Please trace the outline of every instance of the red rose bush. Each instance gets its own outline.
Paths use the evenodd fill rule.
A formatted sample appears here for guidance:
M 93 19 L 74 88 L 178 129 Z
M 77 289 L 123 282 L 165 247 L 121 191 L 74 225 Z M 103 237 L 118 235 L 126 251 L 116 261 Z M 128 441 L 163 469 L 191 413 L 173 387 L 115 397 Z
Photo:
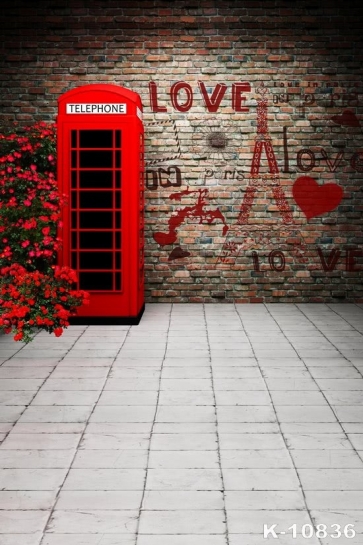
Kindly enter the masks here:
M 58 229 L 61 225 L 61 208 L 64 204 L 64 197 L 59 193 L 55 177 L 55 126 L 38 123 L 33 126 L 0 135 L 0 329 L 7 333 L 15 332 L 14 339 L 30 342 L 37 327 L 60 336 L 79 306 L 88 302 L 88 293 L 71 288 L 77 280 L 75 271 L 67 267 L 56 267 L 56 254 L 62 242 L 57 235 Z

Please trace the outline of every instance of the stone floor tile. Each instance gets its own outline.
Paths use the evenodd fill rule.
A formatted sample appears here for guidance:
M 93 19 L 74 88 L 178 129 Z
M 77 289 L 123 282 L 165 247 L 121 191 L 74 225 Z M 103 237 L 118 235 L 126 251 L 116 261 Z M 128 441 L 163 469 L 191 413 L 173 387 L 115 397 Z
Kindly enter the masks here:
M 63 368 L 67 368 L 71 367 L 76 368 L 100 368 L 98 367 L 109 369 L 114 362 L 114 358 L 110 358 L 100 357 L 90 359 L 90 358 L 85 359 L 77 358 L 73 356 L 66 355 L 62 360 L 58 363 L 57 368 L 59 370 Z
M 89 490 L 93 491 L 98 490 L 115 490 L 128 491 L 143 490 L 145 475 L 145 470 L 141 469 L 80 469 L 71 469 L 68 474 L 63 486 L 63 490 Z
M 354 422 L 358 423 L 362 423 L 362 432 L 363 430 L 363 406 L 357 404 L 356 405 L 346 406 L 335 405 L 333 408 L 340 422 L 345 423 L 343 422 L 348 422 L 352 423 Z
M 309 450 L 308 456 L 306 450 L 292 450 L 290 451 L 295 465 L 297 468 L 306 469 L 308 468 L 313 469 L 350 468 L 363 469 L 363 462 L 354 450 L 337 450 L 331 449 Z
M 140 449 L 142 450 L 147 448 L 149 440 L 149 436 L 145 434 L 133 433 L 135 434 L 119 433 L 106 434 L 96 433 L 85 433 L 80 444 L 80 451 L 89 449 L 92 450 L 131 450 Z
M 19 378 L 2 378 L 0 382 L 0 390 L 11 391 L 24 391 L 29 390 L 35 393 L 39 389 L 45 380 L 41 378 L 30 379 L 26 378 L 17 379 Z
M 284 422 L 280 423 L 280 427 L 283 434 L 300 434 L 304 435 L 317 434 L 321 433 L 324 434 L 338 434 L 342 432 L 342 425 L 337 421 L 335 422 Z
M 42 390 L 37 393 L 32 402 L 32 407 L 37 406 L 51 405 L 76 406 L 83 406 L 95 404 L 99 396 L 99 391 L 91 390 L 86 390 L 78 391 L 74 390 L 70 391 L 61 390 L 54 391 L 46 390 Z
M 352 447 L 346 436 L 342 433 L 337 434 L 311 433 L 300 434 L 284 433 L 284 435 L 287 445 L 290 450 L 314 450 L 318 449 L 327 450 L 343 450 L 347 449 L 351 451 Z M 307 457 L 310 453 L 306 453 Z
M 258 367 L 254 366 L 239 367 L 233 366 L 229 366 L 225 367 L 221 366 L 213 366 L 213 379 L 236 379 L 257 378 L 261 378 L 261 373 Z
M 164 378 L 164 372 L 160 382 L 160 391 L 187 391 L 185 390 L 193 391 L 211 391 L 212 387 L 212 382 L 211 377 L 205 379 L 189 378 L 182 378 L 174 379 Z
M 153 434 L 202 434 L 216 434 L 217 426 L 216 422 L 155 422 L 153 425 Z
M 322 406 L 329 406 L 327 401 L 321 392 L 308 390 L 306 391 L 283 391 L 279 390 L 277 391 L 271 391 L 271 395 L 272 401 L 275 406 L 280 406 L 287 405 L 289 406 L 300 405 L 307 406 L 305 405 Z
M 224 433 L 228 434 L 235 433 L 249 434 L 262 433 L 266 434 L 275 433 L 279 434 L 280 430 L 279 426 L 277 422 L 218 422 L 218 429 L 220 433 Z
M 271 406 L 253 406 L 223 406 L 217 407 L 218 422 L 275 422 L 276 420 L 275 414 Z
M 363 467 L 360 469 L 343 469 L 339 468 L 329 469 L 305 469 L 299 468 L 298 473 L 304 490 L 358 490 L 363 491 Z
M 159 451 L 151 450 L 148 462 L 148 467 L 151 469 L 170 469 L 174 468 L 179 469 L 219 469 L 219 465 L 218 454 L 216 450 L 202 451 L 195 450 L 189 451 Z
M 94 410 L 89 421 L 94 423 L 99 422 L 111 423 L 114 422 L 153 422 L 155 415 L 155 406 L 113 406 L 99 405 Z
M 223 510 L 189 510 L 161 511 L 145 510 L 141 513 L 139 530 L 139 534 L 200 534 L 204 535 L 209 534 L 224 534 L 226 526 L 225 521 L 225 515 Z
M 290 406 L 284 405 L 279 405 L 275 407 L 278 418 L 280 422 L 335 422 L 337 419 L 333 412 L 329 406 L 325 407 L 320 405 L 315 406 L 311 405 Z
M 56 488 L 54 490 L 28 491 L 21 490 L 12 491 L 0 490 L 0 510 L 51 510 L 55 502 L 55 500 L 57 491 Z
M 101 376 L 101 378 L 67 378 L 69 379 L 61 378 L 55 379 L 51 378 L 47 379 L 47 380 L 42 387 L 41 391 L 51 390 L 52 391 L 60 390 L 60 391 L 64 390 L 68 391 L 75 390 L 94 390 L 99 391 L 103 388 L 104 380 Z
M 262 377 L 258 378 L 245 378 L 241 379 L 237 378 L 228 379 L 220 378 L 213 378 L 214 388 L 217 391 L 231 391 L 235 390 L 242 391 L 266 391 L 267 389 L 264 381 Z
M 0 408 L 0 423 L 8 423 L 10 422 L 15 423 L 19 418 L 23 412 L 26 408 L 25 406 L 19 405 L 9 406 L 11 405 L 1 405 Z
M 85 423 L 88 419 L 93 409 L 93 405 L 83 406 L 79 405 L 73 406 L 69 405 L 63 406 L 54 406 L 48 405 L 46 406 L 30 406 L 24 411 L 19 420 L 19 423 L 30 422 L 28 423 L 47 422 L 49 423 L 54 422 L 76 422 Z
M 84 432 L 85 426 L 84 422 L 39 422 L 34 423 L 24 422 L 18 422 L 14 426 L 12 430 L 12 434 L 80 434 Z
M 324 393 L 326 397 L 330 404 L 335 406 L 340 405 L 361 405 L 363 402 L 363 390 L 355 390 L 351 391 L 347 390 L 341 391 L 325 391 Z
M 338 391 L 347 390 L 351 391 L 358 390 L 363 390 L 363 379 L 331 379 L 317 378 L 316 381 L 320 389 L 324 391 L 331 391 L 329 390 Z
M 0 534 L 25 534 L 41 532 L 45 526 L 50 512 L 46 510 L 0 510 Z M 19 545 L 20 545 L 20 541 L 18 541 Z
M 103 391 L 98 402 L 98 406 L 109 405 L 109 406 L 120 405 L 126 406 L 131 405 L 144 406 L 142 405 L 151 406 L 156 405 L 157 401 L 157 392 L 151 391 L 114 391 Z
M 49 490 L 54 490 L 62 484 L 67 472 L 67 468 L 57 469 L 53 468 L 41 469 L 37 468 L 25 469 L 13 468 L 11 469 L 0 469 L 0 490 Z
M 211 406 L 159 406 L 156 413 L 155 421 L 158 422 L 174 423 L 183 422 L 189 422 L 212 423 L 216 421 L 215 407 Z
M 352 379 L 361 378 L 361 377 L 357 369 L 351 365 L 352 366 L 344 366 L 340 367 L 336 366 L 328 367 L 317 367 L 309 366 L 309 371 L 315 379 Z
M 96 450 L 78 450 L 72 465 L 72 468 L 77 469 L 99 469 L 103 468 L 108 469 L 142 469 L 146 469 L 148 453 L 146 449 L 132 450 L 133 449 L 115 450 L 106 450 L 101 448 Z M 104 445 L 101 442 L 101 447 Z
M 256 433 L 233 433 L 229 434 L 225 433 L 219 433 L 220 447 L 221 450 L 254 450 L 277 449 L 286 449 L 285 444 L 280 434 Z
M 363 510 L 363 491 L 349 490 L 320 491 L 322 490 L 312 491 L 307 490 L 305 493 L 305 497 L 307 505 L 310 510 L 338 510 L 336 511 L 345 510 Z
M 181 491 L 198 490 L 221 490 L 222 486 L 221 474 L 219 469 L 149 469 L 148 471 L 146 485 L 146 490 L 177 490 Z
M 217 450 L 218 446 L 216 434 L 208 433 L 210 434 L 188 434 L 167 433 L 163 434 L 153 434 L 151 440 L 151 445 L 150 447 L 151 451 L 169 451 L 174 450 L 181 451 L 200 450 L 198 451 L 211 450 Z
M 202 490 L 193 490 L 189 491 L 181 490 L 161 490 L 146 490 L 143 502 L 143 509 L 148 510 L 182 510 L 186 509 L 207 510 L 221 510 L 224 508 L 223 493 L 219 490 L 210 490 L 206 491 Z
M 55 510 L 48 524 L 47 533 L 61 533 L 74 534 L 85 533 L 102 535 L 105 534 L 132 534 L 136 532 L 137 526 L 138 510 L 97 510 L 93 509 L 80 512 L 76 510 Z
M 268 379 L 285 379 L 298 378 L 303 379 L 310 378 L 309 371 L 304 367 L 273 367 L 261 365 L 261 371 L 263 376 Z
M 191 406 L 202 405 L 206 406 L 207 405 L 211 406 L 215 404 L 214 396 L 212 390 L 208 391 L 171 390 L 169 391 L 161 391 L 159 397 L 159 406 L 166 405 L 170 406 L 181 405 L 186 405 Z
M 19 405 L 24 407 L 26 405 L 30 404 L 30 403 L 34 397 L 35 393 L 32 391 L 15 391 L 9 390 L 11 391 L 0 391 L 0 406 L 8 405 L 13 406 Z
M 161 371 L 161 366 L 147 366 L 143 367 L 133 366 L 129 364 L 126 366 L 116 366 L 117 362 L 115 362 L 115 366 L 113 366 L 110 372 L 109 378 L 122 378 L 126 379 L 135 378 L 139 379 L 142 378 L 150 378 L 159 379 Z
M 259 490 L 244 490 L 242 491 L 227 491 L 225 494 L 225 501 L 227 513 L 231 510 L 302 510 L 306 509 L 303 496 L 301 491 L 293 490 L 284 491 L 266 490 L 261 491 Z
M 67 378 L 101 378 L 105 379 L 107 375 L 108 371 L 107 367 L 100 367 L 102 366 L 95 367 L 91 366 L 87 367 L 74 367 L 70 365 L 68 367 L 64 366 L 60 367 L 59 365 L 53 372 L 52 375 L 52 379 Z
M 221 467 L 224 469 L 237 469 L 260 468 L 270 469 L 275 468 L 285 468 L 292 469 L 293 465 L 287 449 L 265 450 L 249 450 L 222 450 L 220 454 L 221 458 Z
M 113 510 L 117 511 L 128 510 L 135 510 L 140 509 L 143 491 L 141 490 L 134 491 L 104 490 L 62 490 L 59 495 L 55 507 L 56 510 L 72 510 L 76 511 L 99 510 Z
M 118 391 L 158 391 L 159 387 L 159 382 L 158 378 L 150 378 L 140 377 L 138 378 L 109 378 L 106 382 L 105 387 L 105 391 L 111 391 L 109 390 Z
M 225 489 L 228 490 L 298 490 L 299 486 L 299 482 L 295 471 L 291 469 L 223 469 L 223 474 Z
M 47 433 L 43 434 L 20 434 L 11 432 L 7 437 L 1 446 L 0 451 L 1 449 L 20 450 L 31 450 L 35 449 L 46 450 L 65 450 L 75 448 L 77 447 L 81 434 L 72 433 L 66 434 Z
M 243 391 L 231 390 L 229 391 L 216 391 L 215 394 L 216 401 L 218 406 L 229 405 L 271 405 L 271 401 L 269 393 L 266 391 Z
M 319 390 L 318 386 L 313 379 L 309 378 L 293 377 L 295 378 L 266 378 L 266 383 L 269 391 L 294 391 Z
M 58 469 L 71 467 L 70 466 L 75 453 L 75 449 L 61 450 L 12 450 L 0 449 L 0 467 L 4 469 L 18 468 L 21 469 L 33 469 L 31 468 L 47 469 L 51 468 Z
M 30 366 L 26 365 L 15 367 L 8 367 L 0 366 L 0 380 L 7 379 L 46 379 L 52 372 L 54 368 L 53 366 L 43 367 L 29 367 Z

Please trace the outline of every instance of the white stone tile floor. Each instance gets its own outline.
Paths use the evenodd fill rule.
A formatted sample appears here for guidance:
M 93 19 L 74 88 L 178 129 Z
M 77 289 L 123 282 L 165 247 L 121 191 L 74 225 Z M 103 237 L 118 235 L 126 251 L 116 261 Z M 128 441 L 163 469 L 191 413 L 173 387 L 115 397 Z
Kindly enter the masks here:
M 29 346 L 14 342 L 9 336 L 0 335 L 0 545 L 260 545 L 273 542 L 283 545 L 363 545 L 363 304 L 148 304 L 139 326 L 70 326 L 59 339 L 40 331 Z M 276 536 L 264 537 L 264 525 L 275 530 Z M 344 535 L 346 524 L 357 533 L 353 538 Z M 336 525 L 340 526 L 342 535 L 336 539 Z

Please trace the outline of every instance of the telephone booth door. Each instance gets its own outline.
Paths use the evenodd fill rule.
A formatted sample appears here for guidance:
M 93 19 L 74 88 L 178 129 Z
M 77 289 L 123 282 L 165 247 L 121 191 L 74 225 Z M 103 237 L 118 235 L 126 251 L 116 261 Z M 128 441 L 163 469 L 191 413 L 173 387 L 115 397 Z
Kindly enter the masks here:
M 77 288 L 90 292 L 90 304 L 81 308 L 71 323 L 94 324 L 138 324 L 144 309 L 144 237 L 143 128 L 141 118 L 141 101 L 136 93 L 114 85 L 88 85 L 69 91 L 59 98 L 58 133 L 58 178 L 61 191 L 67 195 L 67 204 L 64 209 L 62 238 L 63 246 L 60 256 L 60 263 L 71 267 L 77 272 L 78 282 Z

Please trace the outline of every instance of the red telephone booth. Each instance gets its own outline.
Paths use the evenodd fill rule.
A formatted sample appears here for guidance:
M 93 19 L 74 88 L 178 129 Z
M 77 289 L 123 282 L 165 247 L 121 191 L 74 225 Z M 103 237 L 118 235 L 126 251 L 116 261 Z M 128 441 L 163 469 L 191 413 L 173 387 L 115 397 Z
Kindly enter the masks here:
M 90 292 L 90 304 L 82 307 L 71 322 L 81 324 L 138 324 L 144 309 L 144 183 L 143 179 L 144 147 L 144 135 L 142 119 L 142 104 L 138 94 L 122 87 L 108 84 L 93 84 L 72 89 L 59 98 L 57 125 L 58 159 L 58 178 L 61 192 L 68 196 L 68 202 L 63 214 L 63 248 L 59 255 L 59 264 L 71 266 L 78 274 L 78 288 Z

